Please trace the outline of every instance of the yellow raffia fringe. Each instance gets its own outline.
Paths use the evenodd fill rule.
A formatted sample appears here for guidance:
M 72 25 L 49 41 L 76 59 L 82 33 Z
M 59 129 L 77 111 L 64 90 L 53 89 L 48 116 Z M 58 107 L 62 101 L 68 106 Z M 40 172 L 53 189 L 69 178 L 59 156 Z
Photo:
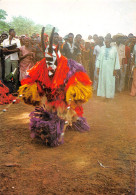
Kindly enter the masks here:
M 20 87 L 18 91 L 20 96 L 21 95 L 22 95 L 21 99 L 25 99 L 26 101 L 29 100 L 27 101 L 31 103 L 41 101 L 41 99 L 38 93 L 37 88 L 37 84 L 35 83 L 33 84 L 26 84 Z
M 70 98 L 72 102 L 76 100 L 81 100 L 79 101 L 87 102 L 90 97 L 92 97 L 92 87 L 90 85 L 86 85 L 86 86 L 81 83 L 82 82 L 77 82 L 77 84 L 75 85 L 70 86 L 67 91 L 66 96 L 66 100 L 68 103 Z

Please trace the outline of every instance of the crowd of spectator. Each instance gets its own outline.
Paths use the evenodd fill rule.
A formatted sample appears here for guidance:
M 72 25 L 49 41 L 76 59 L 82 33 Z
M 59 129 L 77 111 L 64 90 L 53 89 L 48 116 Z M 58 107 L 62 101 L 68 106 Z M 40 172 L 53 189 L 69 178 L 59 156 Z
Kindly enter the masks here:
M 127 36 L 120 34 L 114 35 L 112 38 L 109 32 L 105 37 L 99 36 L 96 34 L 92 36 L 90 35 L 84 40 L 80 34 L 74 35 L 73 33 L 69 33 L 69 34 L 62 38 L 56 31 L 54 34 L 53 44 L 59 47 L 59 49 L 62 55 L 69 59 L 72 59 L 83 65 L 86 71 L 90 78 L 93 82 L 93 86 L 94 92 L 97 91 L 98 85 L 99 80 L 98 69 L 96 65 L 101 49 L 105 44 L 105 39 L 110 39 L 110 46 L 116 47 L 118 54 L 119 59 L 120 67 L 116 74 L 116 92 L 121 92 L 125 90 L 130 90 L 132 96 L 135 96 L 136 94 L 134 87 L 135 87 L 136 73 L 136 37 L 131 33 Z M 39 34 L 32 34 L 31 38 L 28 35 L 16 36 L 15 29 L 10 29 L 9 33 L 3 32 L 0 37 L 0 79 L 10 88 L 10 92 L 12 93 L 17 91 L 20 84 L 21 80 L 27 76 L 27 70 L 34 66 L 37 62 L 44 58 L 44 52 L 42 49 L 41 38 Z M 48 35 L 44 32 L 44 39 L 46 47 L 49 43 L 49 39 Z M 131 90 L 131 86 L 134 88 Z

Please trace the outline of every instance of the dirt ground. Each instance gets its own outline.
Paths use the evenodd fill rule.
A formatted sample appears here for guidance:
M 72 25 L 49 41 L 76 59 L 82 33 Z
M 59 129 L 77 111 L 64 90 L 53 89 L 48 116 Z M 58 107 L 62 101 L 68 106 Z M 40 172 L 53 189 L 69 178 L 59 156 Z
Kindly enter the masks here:
M 29 125 L 29 113 L 35 108 L 21 103 L 9 107 L 8 111 L 0 115 L 0 195 L 81 195 L 103 195 L 107 194 L 126 195 L 133 195 L 135 186 L 135 178 L 136 170 L 135 170 L 136 154 L 136 98 L 130 97 L 127 91 L 116 95 L 114 100 L 107 102 L 95 95 L 93 97 L 89 102 L 84 105 L 84 114 L 90 126 L 90 132 L 81 133 L 74 131 L 67 131 L 65 135 L 65 141 L 63 145 L 53 148 L 46 147 L 40 140 L 33 140 L 30 138 Z M 0 110 L 4 109 L 6 105 L 0 106 Z

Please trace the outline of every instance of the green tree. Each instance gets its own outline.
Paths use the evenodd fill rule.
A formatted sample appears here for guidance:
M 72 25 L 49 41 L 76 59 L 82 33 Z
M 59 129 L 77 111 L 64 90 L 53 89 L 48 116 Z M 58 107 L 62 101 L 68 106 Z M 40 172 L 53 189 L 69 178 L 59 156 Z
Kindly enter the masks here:
M 0 33 L 4 32 L 2 31 L 7 31 L 7 33 L 10 27 L 10 24 L 7 22 L 3 20 L 6 20 L 7 15 L 6 11 L 5 11 L 1 9 L 0 10 Z
M 7 14 L 5 10 L 0 9 L 0 20 L 2 20 L 6 19 Z
M 24 34 L 28 34 L 30 36 L 34 33 L 40 33 L 41 31 L 42 25 L 38 24 L 36 24 L 33 22 L 34 21 L 25 17 L 19 16 L 17 17 L 12 17 L 11 26 L 11 27 L 15 29 L 17 35 L 19 35 L 19 36 Z
M 17 16 L 16 18 L 16 16 L 12 17 L 12 21 L 11 19 L 10 23 L 5 22 L 4 20 L 6 20 L 7 15 L 6 11 L 5 11 L 1 9 L 0 10 L 0 32 L 5 31 L 7 31 L 8 33 L 9 28 L 14 28 L 16 32 L 17 35 L 19 36 L 24 34 L 28 34 L 30 36 L 34 33 L 42 34 L 41 33 L 41 32 L 43 25 L 39 24 L 35 24 L 34 21 L 26 17 L 21 16 Z M 54 25 L 48 24 L 45 27 L 45 33 L 46 33 L 50 36 L 53 26 Z M 55 32 L 58 32 L 58 28 L 57 29 L 56 27 Z

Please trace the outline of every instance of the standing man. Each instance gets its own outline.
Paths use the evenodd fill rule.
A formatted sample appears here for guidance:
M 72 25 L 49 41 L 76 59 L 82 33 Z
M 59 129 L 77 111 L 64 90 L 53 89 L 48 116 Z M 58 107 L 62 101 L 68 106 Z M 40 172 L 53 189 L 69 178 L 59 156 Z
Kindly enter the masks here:
M 16 39 L 15 36 L 16 33 L 15 33 L 14 29 L 10 29 L 9 32 L 9 37 L 3 41 L 3 50 L 5 54 L 5 80 L 6 78 L 10 73 L 15 71 L 14 75 L 15 81 L 15 85 L 13 90 L 15 91 L 17 90 L 18 80 L 18 62 L 19 58 L 18 56 L 19 48 L 21 47 L 19 39 Z M 11 46 L 15 45 L 16 43 L 16 48 L 15 48 L 11 50 L 8 49 L 7 46 Z
M 54 34 L 53 41 L 53 43 L 56 47 L 59 43 L 59 35 L 56 31 Z
M 85 41 L 85 46 L 83 50 L 82 51 L 82 63 L 86 71 L 90 78 L 91 66 L 90 68 L 91 64 L 90 65 L 91 57 L 91 47 L 90 40 L 88 39 L 86 40 Z
M 127 89 L 128 91 L 129 87 L 129 81 L 128 83 L 129 79 L 130 74 L 129 76 L 130 70 L 130 58 L 131 60 L 130 48 L 131 47 L 127 46 L 127 42 L 128 40 L 127 36 L 124 36 L 124 40 L 123 43 L 125 46 L 125 55 L 126 59 L 125 57 L 125 63 L 127 67 L 126 69 L 125 82 L 125 89 Z
M 63 48 L 63 52 L 66 58 L 70 59 L 74 59 L 74 44 L 73 40 L 74 38 L 74 34 L 73 33 L 69 33 L 68 36 L 68 41 L 64 44 Z
M 1 65 L 0 72 L 0 80 L 4 80 L 5 74 L 5 59 L 3 53 L 3 41 L 8 38 L 8 34 L 5 32 L 4 31 L 1 35 L 1 39 L 0 48 L 1 52 L 0 50 L 0 61 Z
M 95 45 L 97 45 L 98 40 L 98 36 L 99 35 L 95 34 L 94 33 L 93 38 Z
M 95 40 L 96 45 L 95 45 L 93 53 L 93 62 L 95 67 L 94 70 L 94 82 L 93 87 L 94 91 L 96 91 L 98 86 L 98 78 L 97 71 L 96 62 L 100 52 L 101 48 L 104 44 L 103 45 L 104 39 L 101 35 L 100 37 L 99 37 L 96 39 Z
M 96 65 L 97 69 L 97 73 L 99 76 L 98 85 L 97 96 L 99 96 L 107 98 L 114 98 L 115 90 L 115 80 L 116 72 L 120 67 L 118 55 L 117 50 L 116 48 L 111 46 L 111 39 L 106 37 L 105 40 L 105 46 L 102 47 L 99 55 L 97 59 Z
M 127 64 L 125 64 L 125 57 L 126 59 L 125 50 L 125 45 L 123 43 L 124 39 L 124 35 L 122 34 L 118 34 L 114 36 L 113 39 L 115 40 L 116 44 L 115 46 L 118 52 L 119 59 L 120 65 L 120 70 L 118 72 L 118 77 L 116 79 L 116 88 L 118 92 L 122 92 L 124 90 L 125 86 L 125 81 L 127 66 Z
M 77 34 L 75 38 L 74 47 L 74 57 L 75 61 L 79 62 L 77 63 L 82 63 L 81 60 L 81 44 L 82 36 L 79 34 Z
M 75 43 L 74 40 L 74 35 L 73 33 L 69 33 L 68 36 L 68 41 L 64 44 L 63 49 L 63 53 L 66 58 L 75 60 L 76 61 L 79 63 L 81 63 L 81 42 L 82 36 L 80 34 L 76 35 L 75 39 Z

